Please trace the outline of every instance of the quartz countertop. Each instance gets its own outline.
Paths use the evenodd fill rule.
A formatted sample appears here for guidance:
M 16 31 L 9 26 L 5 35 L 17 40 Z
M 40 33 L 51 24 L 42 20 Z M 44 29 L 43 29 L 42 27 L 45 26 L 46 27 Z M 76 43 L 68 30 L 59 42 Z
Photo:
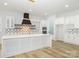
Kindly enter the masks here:
M 11 38 L 17 38 L 28 37 L 40 36 L 45 35 L 50 35 L 48 34 L 24 34 L 22 35 L 6 35 L 2 36 L 2 39 Z

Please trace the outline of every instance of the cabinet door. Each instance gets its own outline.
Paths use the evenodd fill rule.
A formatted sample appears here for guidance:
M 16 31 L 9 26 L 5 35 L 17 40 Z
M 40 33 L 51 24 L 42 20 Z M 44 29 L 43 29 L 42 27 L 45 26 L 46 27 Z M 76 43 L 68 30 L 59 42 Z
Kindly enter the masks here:
M 47 37 L 49 36 L 44 35 L 46 36 L 41 36 L 41 40 L 40 38 L 41 42 L 40 40 L 41 44 L 42 49 L 43 48 L 48 47 L 48 44 L 50 40 L 51 39 Z
M 41 36 L 37 36 L 35 37 L 31 37 L 31 49 L 34 50 L 41 48 L 40 45 L 40 38 L 39 37 Z
M 18 53 L 20 45 L 19 47 L 19 41 L 15 39 L 4 39 L 3 44 L 3 56 L 7 57 L 10 56 L 16 55 Z
M 48 47 L 49 47 L 50 43 L 50 39 L 49 36 L 45 36 L 47 35 L 43 36 L 30 37 L 31 43 L 30 41 L 31 47 L 31 49 L 34 50 L 43 48 Z
M 14 17 L 10 16 L 6 16 L 6 28 L 13 28 L 14 26 Z
M 64 24 L 57 24 L 55 28 L 55 37 L 56 35 L 55 39 L 60 40 L 64 40 L 64 33 L 65 35 L 64 31 L 65 33 Z
M 74 38 L 72 42 L 72 44 L 74 44 L 79 45 L 79 34 L 77 33 L 75 33 Z
M 20 52 L 24 53 L 30 51 L 30 42 L 29 37 L 25 38 L 20 39 L 20 50 L 21 48 Z

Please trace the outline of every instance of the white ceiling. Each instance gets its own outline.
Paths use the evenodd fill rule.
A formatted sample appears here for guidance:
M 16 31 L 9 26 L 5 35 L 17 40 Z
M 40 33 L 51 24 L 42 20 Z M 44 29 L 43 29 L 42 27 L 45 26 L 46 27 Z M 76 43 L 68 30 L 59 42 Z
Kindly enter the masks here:
M 79 9 L 79 0 L 36 0 L 38 1 L 34 4 L 30 2 L 27 0 L 0 0 L 0 10 L 8 10 L 17 11 L 24 12 L 28 12 L 32 15 L 39 16 L 45 16 L 46 12 L 48 15 L 57 14 L 55 13 L 60 13 L 70 11 L 77 9 Z M 4 6 L 5 1 L 6 2 L 9 4 L 6 6 Z M 69 5 L 68 9 L 67 7 L 66 9 L 65 5 Z M 32 11 L 29 11 L 29 9 L 32 9 Z

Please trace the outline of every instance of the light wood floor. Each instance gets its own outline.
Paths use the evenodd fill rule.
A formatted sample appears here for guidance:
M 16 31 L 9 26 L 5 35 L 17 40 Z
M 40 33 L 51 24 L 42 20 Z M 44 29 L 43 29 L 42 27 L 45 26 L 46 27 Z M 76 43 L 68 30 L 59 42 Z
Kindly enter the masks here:
M 18 55 L 10 57 L 11 58 L 74 58 L 74 57 L 78 58 L 79 56 L 79 46 L 65 43 L 61 41 L 53 41 L 52 48 L 45 48 L 41 49 L 31 52 Z

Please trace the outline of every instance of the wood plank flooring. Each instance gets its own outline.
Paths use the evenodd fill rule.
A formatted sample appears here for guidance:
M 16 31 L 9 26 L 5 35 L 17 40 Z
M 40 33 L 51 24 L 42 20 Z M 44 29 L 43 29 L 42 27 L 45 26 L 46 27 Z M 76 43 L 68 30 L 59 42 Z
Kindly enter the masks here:
M 75 58 L 73 57 L 78 58 L 79 58 L 79 46 L 71 44 L 65 43 L 62 41 L 53 41 L 52 46 L 51 48 L 45 48 L 37 50 L 32 52 L 21 54 L 14 56 L 8 58 Z

